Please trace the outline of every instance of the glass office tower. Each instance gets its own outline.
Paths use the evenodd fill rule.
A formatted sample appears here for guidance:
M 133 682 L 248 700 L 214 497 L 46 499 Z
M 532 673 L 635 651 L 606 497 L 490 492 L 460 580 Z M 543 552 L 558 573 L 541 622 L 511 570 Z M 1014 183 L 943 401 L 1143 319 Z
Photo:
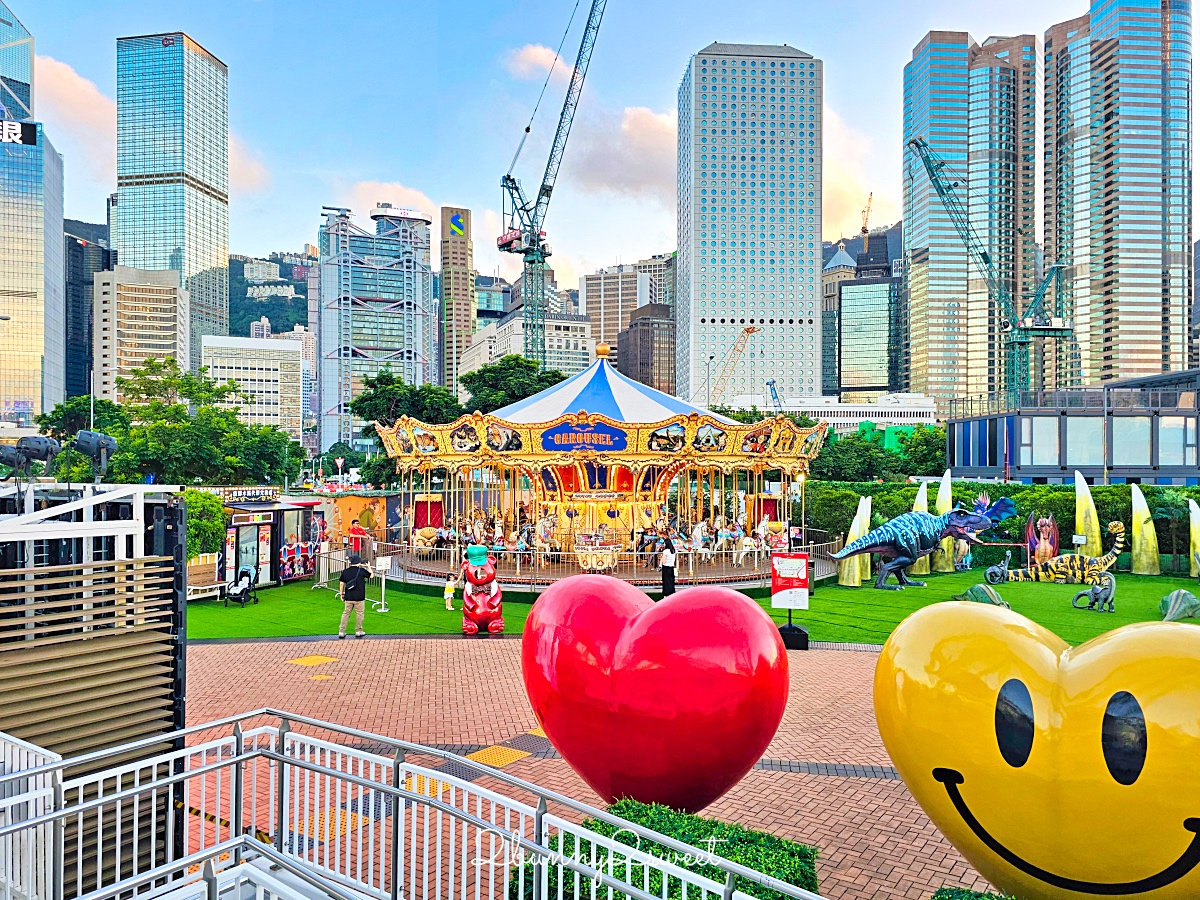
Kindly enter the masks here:
M 1188 364 L 1191 285 L 1191 108 L 1192 74 L 1191 3 L 1186 0 L 1095 0 L 1088 15 L 1051 27 L 1045 37 L 1046 204 L 1045 209 L 1046 260 L 1065 265 L 1067 294 L 1075 316 L 1078 359 L 1069 361 L 1084 383 L 1184 369 Z
M 947 164 L 944 176 L 952 182 L 974 229 L 1012 297 L 1028 297 L 1036 282 L 1036 234 L 1041 138 L 1040 42 L 1032 35 L 989 39 L 978 45 L 967 32 L 929 32 L 916 47 L 904 72 L 904 165 L 903 178 L 904 250 L 909 324 L 911 389 L 934 396 L 944 410 L 951 399 L 999 389 L 1004 369 L 1000 313 L 989 293 L 984 274 L 970 261 L 964 244 L 909 140 L 922 137 Z
M 33 117 L 33 37 L 6 5 L 0 1 L 0 101 L 5 111 L 0 114 L 0 118 L 30 121 Z
M 715 380 L 744 328 L 758 328 L 736 364 L 723 401 L 769 408 L 765 382 L 773 378 L 786 398 L 821 393 L 821 267 L 823 63 L 806 52 L 787 46 L 713 43 L 690 58 L 678 92 L 677 221 L 678 250 L 675 290 L 677 393 L 682 397 L 706 403 L 710 377 Z
M 228 133 L 227 66 L 185 34 L 169 33 L 118 39 L 117 57 L 118 157 L 118 198 L 113 246 L 122 265 L 149 270 L 179 270 L 191 298 L 190 367 L 199 366 L 202 336 L 228 334 Z
M 33 39 L 4 3 L 0 3 L 0 127 L 0 420 L 32 428 L 33 417 L 64 399 L 64 365 L 65 315 L 63 233 L 63 163 L 40 125 L 33 120 L 34 98 L 31 90 L 33 66 Z

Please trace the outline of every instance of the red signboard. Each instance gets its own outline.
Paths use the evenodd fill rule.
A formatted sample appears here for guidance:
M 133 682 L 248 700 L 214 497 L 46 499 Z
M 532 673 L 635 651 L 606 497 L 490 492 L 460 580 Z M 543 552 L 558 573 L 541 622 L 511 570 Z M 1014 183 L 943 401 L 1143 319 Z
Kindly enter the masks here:
M 805 610 L 809 608 L 810 570 L 809 554 L 796 552 L 782 553 L 777 552 L 771 555 L 771 574 L 772 608 Z

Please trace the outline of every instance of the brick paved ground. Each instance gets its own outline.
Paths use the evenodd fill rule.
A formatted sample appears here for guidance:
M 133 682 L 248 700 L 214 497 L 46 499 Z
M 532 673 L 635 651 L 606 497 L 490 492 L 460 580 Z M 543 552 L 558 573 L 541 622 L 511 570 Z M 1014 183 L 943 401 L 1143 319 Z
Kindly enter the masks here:
M 822 894 L 830 898 L 926 898 L 938 887 L 954 884 L 983 890 L 987 884 L 938 833 L 899 780 L 887 777 L 844 777 L 822 774 L 829 765 L 887 767 L 891 765 L 875 728 L 870 700 L 874 652 L 817 651 L 791 653 L 791 695 L 781 728 L 764 757 L 785 771 L 757 769 L 704 813 L 820 847 L 818 870 Z M 510 640 L 357 640 L 192 645 L 188 649 L 188 720 L 193 724 L 267 705 L 399 738 L 429 744 L 482 746 L 509 740 L 537 726 L 520 680 L 519 642 Z M 506 767 L 506 772 L 595 805 L 602 802 L 561 759 L 529 756 Z M 286 661 L 312 655 L 335 657 L 335 661 L 303 667 Z

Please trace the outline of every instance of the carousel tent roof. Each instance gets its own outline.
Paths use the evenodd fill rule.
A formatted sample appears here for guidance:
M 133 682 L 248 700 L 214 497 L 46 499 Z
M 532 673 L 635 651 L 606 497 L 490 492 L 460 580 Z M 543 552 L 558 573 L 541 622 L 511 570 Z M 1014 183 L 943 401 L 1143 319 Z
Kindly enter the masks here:
M 728 424 L 735 424 L 731 420 L 690 404 L 624 376 L 611 365 L 604 348 L 601 344 L 597 349 L 597 360 L 585 370 L 533 396 L 492 412 L 494 417 L 518 424 L 532 424 L 550 421 L 564 414 L 582 411 L 603 415 L 617 422 L 640 424 L 658 422 L 676 415 L 705 414 Z

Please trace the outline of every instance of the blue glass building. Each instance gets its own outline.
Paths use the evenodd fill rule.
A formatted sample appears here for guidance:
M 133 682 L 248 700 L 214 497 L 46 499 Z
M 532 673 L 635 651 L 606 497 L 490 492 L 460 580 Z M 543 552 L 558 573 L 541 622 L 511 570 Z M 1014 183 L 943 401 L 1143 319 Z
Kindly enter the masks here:
M 202 336 L 228 334 L 228 138 L 227 66 L 185 34 L 176 32 L 118 39 L 117 50 L 117 136 L 118 200 L 112 242 L 122 265 L 151 270 L 179 270 L 191 298 L 191 367 L 199 366 Z
M 986 39 L 981 45 L 964 32 L 933 31 L 917 45 L 904 72 L 904 160 L 903 183 L 904 249 L 909 323 L 911 389 L 934 396 L 943 410 L 950 399 L 999 389 L 1003 371 L 1001 321 L 982 272 L 977 271 L 909 140 L 922 137 L 947 164 L 946 175 L 954 183 L 973 227 L 1012 297 L 1029 296 L 1036 284 L 1036 227 L 1038 211 L 1038 165 L 1041 149 L 1040 43 L 1034 35 Z
M 34 121 L 34 97 L 31 90 L 33 63 L 33 38 L 4 4 L 0 3 L 0 238 L 0 421 L 33 426 L 33 417 L 64 399 L 64 345 L 66 329 L 64 285 L 63 226 L 63 163 L 40 125 Z

